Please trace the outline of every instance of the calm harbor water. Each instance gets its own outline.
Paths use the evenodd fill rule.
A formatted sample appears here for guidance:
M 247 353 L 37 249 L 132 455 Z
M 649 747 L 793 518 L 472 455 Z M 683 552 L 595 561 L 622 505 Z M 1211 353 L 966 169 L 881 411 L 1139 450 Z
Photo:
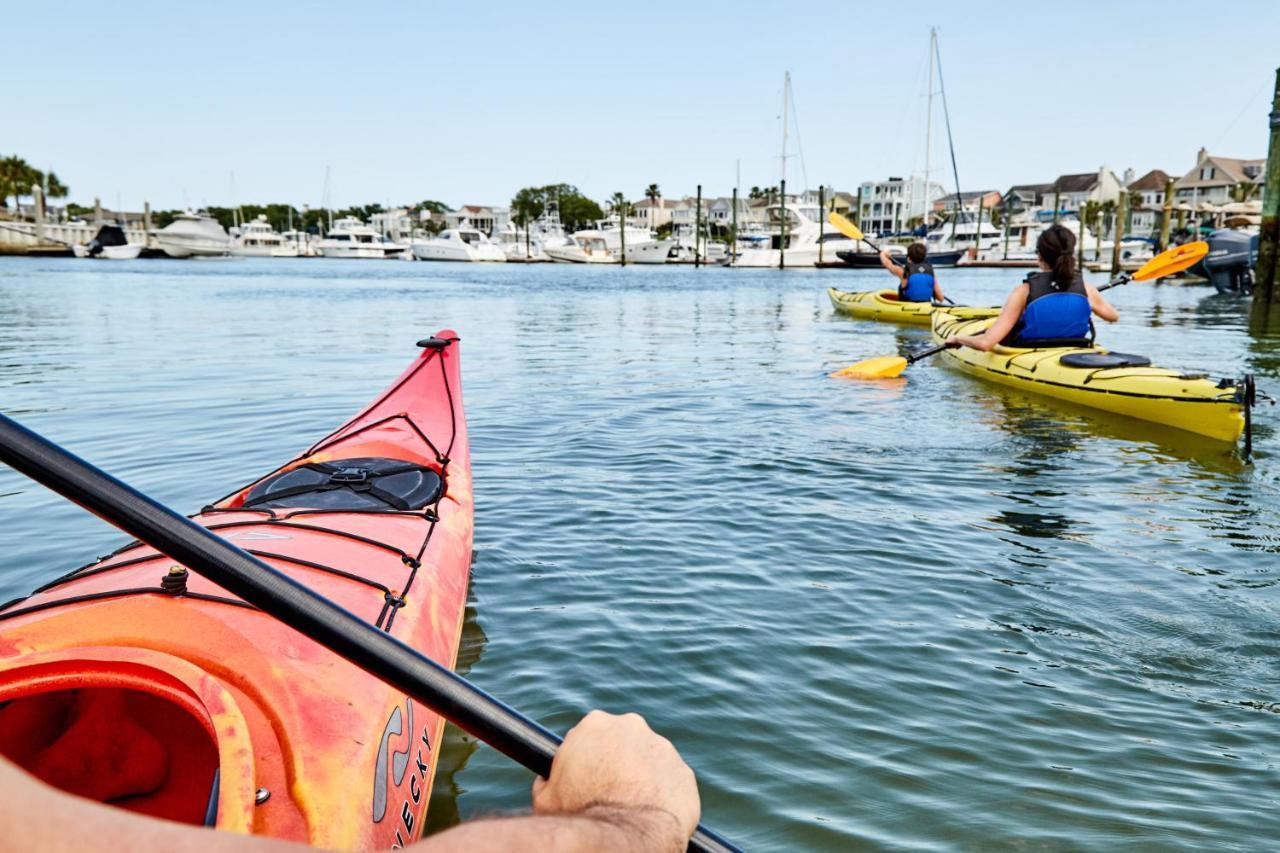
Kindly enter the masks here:
M 560 731 L 591 707 L 644 712 L 698 770 L 706 821 L 750 850 L 1164 848 L 1268 849 L 1280 835 L 1280 485 L 1280 409 L 1260 408 L 1256 464 L 1247 467 L 1225 446 L 996 389 L 926 361 L 895 383 L 851 383 L 826 378 L 839 365 L 927 340 L 927 333 L 833 316 L 824 288 L 864 289 L 887 281 L 881 273 L 445 265 L 295 260 L 100 263 L 0 258 L 0 408 L 185 512 L 256 477 L 353 413 L 415 356 L 414 340 L 445 326 L 459 330 L 478 504 L 473 604 L 463 663 L 479 685 Z M 1224 376 L 1257 371 L 1261 389 L 1280 397 L 1280 327 L 1249 330 L 1248 303 L 1200 287 L 1131 285 L 1112 294 L 1123 321 L 1100 331 L 1104 344 Z M 0 599 L 7 599 L 114 546 L 118 533 L 0 467 Z M 455 734 L 432 809 L 435 823 L 527 808 L 529 774 Z M 960 302 L 997 303 L 1019 271 L 943 271 L 943 287 Z

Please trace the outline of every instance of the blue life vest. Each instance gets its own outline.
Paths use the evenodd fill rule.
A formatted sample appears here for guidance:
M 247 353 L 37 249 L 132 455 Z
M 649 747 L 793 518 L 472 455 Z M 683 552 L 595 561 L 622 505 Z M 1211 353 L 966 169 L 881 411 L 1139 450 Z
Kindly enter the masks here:
M 932 265 L 927 262 L 918 263 L 908 262 L 903 266 L 903 280 L 899 287 L 899 300 L 911 302 L 929 302 L 933 300 L 935 280 Z
M 1019 323 L 1007 340 L 1013 346 L 1078 345 L 1091 345 L 1093 335 L 1092 312 L 1083 279 L 1079 272 L 1067 288 L 1059 289 L 1053 282 L 1051 273 L 1041 271 L 1032 274 L 1026 279 L 1029 289 L 1028 300 Z

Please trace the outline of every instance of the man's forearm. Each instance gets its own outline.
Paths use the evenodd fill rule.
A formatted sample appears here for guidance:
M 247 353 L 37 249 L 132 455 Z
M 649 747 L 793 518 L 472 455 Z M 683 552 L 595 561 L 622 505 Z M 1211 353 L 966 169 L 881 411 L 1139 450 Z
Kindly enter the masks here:
M 430 838 L 411 849 L 420 853 L 452 853 L 458 851 L 481 853 L 518 850 L 530 853 L 576 853 L 595 853 L 602 850 L 642 853 L 653 851 L 684 851 L 686 844 L 677 818 L 667 811 L 602 804 L 577 813 L 528 816 L 471 821 Z

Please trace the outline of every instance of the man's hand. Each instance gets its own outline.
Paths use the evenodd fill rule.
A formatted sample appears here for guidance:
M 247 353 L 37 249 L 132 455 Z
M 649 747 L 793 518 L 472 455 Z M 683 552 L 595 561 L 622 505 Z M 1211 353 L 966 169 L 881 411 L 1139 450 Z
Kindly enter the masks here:
M 550 779 L 536 779 L 533 788 L 533 809 L 534 815 L 579 814 L 619 823 L 656 834 L 652 839 L 655 849 L 684 849 L 700 818 L 700 803 L 695 777 L 669 741 L 653 732 L 642 717 L 634 713 L 618 716 L 594 710 L 568 732 L 553 761 Z

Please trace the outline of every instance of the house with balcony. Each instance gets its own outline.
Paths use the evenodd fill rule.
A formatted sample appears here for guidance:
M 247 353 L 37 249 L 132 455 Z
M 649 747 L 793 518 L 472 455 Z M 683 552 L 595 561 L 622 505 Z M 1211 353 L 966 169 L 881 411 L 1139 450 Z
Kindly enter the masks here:
M 458 209 L 445 215 L 446 227 L 453 229 L 460 228 L 465 220 L 473 227 L 490 236 L 497 232 L 505 229 L 510 220 L 510 213 L 509 208 L 478 205 L 464 205 Z
M 1196 166 L 1175 183 L 1175 204 L 1184 204 L 1196 209 L 1204 204 L 1221 205 L 1234 201 L 1247 201 L 1260 199 L 1264 178 L 1266 159 L 1229 158 L 1210 154 L 1202 147 L 1198 152 Z
M 884 234 L 905 229 L 912 220 L 921 220 L 932 210 L 934 201 L 943 196 L 945 191 L 938 183 L 930 182 L 927 187 L 923 178 L 915 177 L 907 179 L 899 177 L 891 177 L 884 181 L 863 183 L 860 188 L 861 204 L 858 214 L 860 226 L 864 232 Z
M 734 221 L 733 208 L 733 198 L 729 196 L 712 199 L 707 208 L 707 222 L 718 227 L 727 228 L 732 226 Z M 763 212 L 764 207 L 752 207 L 753 200 L 740 196 L 737 200 L 737 214 L 736 219 L 739 230 L 749 230 L 762 224 L 765 220 Z

